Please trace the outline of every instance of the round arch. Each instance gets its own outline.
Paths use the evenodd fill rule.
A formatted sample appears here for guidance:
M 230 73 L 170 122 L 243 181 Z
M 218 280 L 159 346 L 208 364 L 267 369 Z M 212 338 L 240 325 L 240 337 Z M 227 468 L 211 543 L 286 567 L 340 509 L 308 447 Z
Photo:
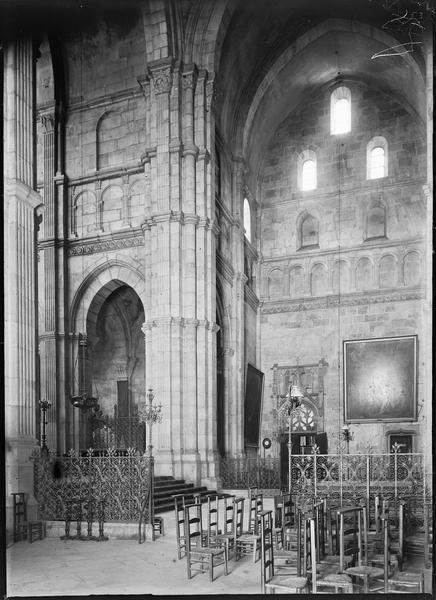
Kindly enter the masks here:
M 93 268 L 84 278 L 75 294 L 71 305 L 69 322 L 72 333 L 85 332 L 88 326 L 92 326 L 96 319 L 101 306 L 108 296 L 119 287 L 126 284 L 133 289 L 139 297 L 144 308 L 145 290 L 145 279 L 139 268 L 118 260 L 111 260 Z

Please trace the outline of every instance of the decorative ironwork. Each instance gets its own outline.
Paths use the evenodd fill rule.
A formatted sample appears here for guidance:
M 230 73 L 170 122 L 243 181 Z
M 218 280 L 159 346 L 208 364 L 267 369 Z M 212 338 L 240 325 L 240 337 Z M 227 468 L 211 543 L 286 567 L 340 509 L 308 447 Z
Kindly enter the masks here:
M 220 476 L 222 480 L 224 489 L 238 489 L 256 487 L 260 490 L 269 490 L 273 489 L 277 490 L 281 490 L 280 471 L 280 459 L 269 457 L 263 459 L 259 458 L 220 458 Z
M 423 506 L 431 500 L 430 476 L 425 474 L 424 455 L 396 453 L 390 454 L 380 454 L 370 453 L 351 455 L 342 453 L 321 455 L 316 447 L 311 455 L 291 455 L 291 487 L 292 493 L 300 503 L 327 498 L 339 506 L 347 505 L 357 505 L 363 501 L 369 506 L 373 497 L 379 494 L 391 502 L 405 501 Z M 239 489 L 254 486 L 265 489 L 289 489 L 288 481 L 280 479 L 281 461 L 276 458 L 258 459 L 221 458 L 220 471 L 224 489 Z
M 137 453 L 136 449 L 128 448 L 122 456 L 114 447 L 97 456 L 95 450 L 89 448 L 84 457 L 72 449 L 67 456 L 57 457 L 51 454 L 48 459 L 42 460 L 36 453 L 32 456 L 34 463 L 34 493 L 43 520 L 64 520 L 67 515 L 67 504 L 70 499 L 92 497 L 97 503 L 105 500 L 104 511 L 105 521 L 138 521 L 140 514 L 144 509 L 144 499 L 149 498 L 149 488 L 152 481 L 149 457 Z M 146 512 L 151 509 L 147 503 Z

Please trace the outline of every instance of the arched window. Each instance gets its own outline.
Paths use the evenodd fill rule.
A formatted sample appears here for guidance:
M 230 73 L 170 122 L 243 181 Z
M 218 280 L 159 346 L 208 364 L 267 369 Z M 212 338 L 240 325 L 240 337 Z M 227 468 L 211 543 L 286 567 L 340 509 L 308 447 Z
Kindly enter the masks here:
M 367 144 L 367 179 L 376 179 L 386 177 L 388 173 L 388 168 L 387 170 L 388 163 L 387 142 L 385 138 L 381 136 L 376 136 Z
M 302 177 L 301 186 L 303 191 L 316 189 L 317 184 L 316 177 L 316 164 L 314 160 L 309 159 L 304 161 L 302 167 Z
M 300 226 L 300 230 L 301 248 L 313 247 L 319 245 L 319 226 L 318 221 L 313 215 L 307 214 L 303 219 Z
M 249 202 L 247 198 L 244 198 L 243 208 L 243 212 L 244 230 L 245 236 L 250 243 L 251 241 L 251 208 Z
M 343 86 L 342 86 L 335 89 L 331 95 L 331 133 L 333 135 L 346 133 L 351 131 L 351 94 L 349 89 Z
M 303 191 L 312 190 L 317 188 L 317 166 L 316 155 L 313 150 L 304 150 L 298 155 L 297 172 L 297 178 L 298 188 Z

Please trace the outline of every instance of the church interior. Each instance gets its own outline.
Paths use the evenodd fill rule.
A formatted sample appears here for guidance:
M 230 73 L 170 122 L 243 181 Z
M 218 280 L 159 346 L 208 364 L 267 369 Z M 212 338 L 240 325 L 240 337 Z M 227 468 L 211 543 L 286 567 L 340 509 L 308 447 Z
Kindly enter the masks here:
M 183 593 L 395 593 L 432 593 L 432 313 L 434 0 L 103 0 L 25 1 L 0 5 L 4 132 L 4 366 L 6 595 L 56 595 L 56 582 L 45 575 L 36 584 L 23 566 L 45 574 L 41 558 L 71 551 L 85 570 L 67 593 L 88 594 L 109 591 L 91 583 L 89 540 L 97 561 L 111 546 L 117 557 L 131 552 L 142 565 L 141 581 L 127 570 L 123 593 L 168 593 L 161 575 Z M 156 581 L 147 580 L 147 566 L 152 566 Z

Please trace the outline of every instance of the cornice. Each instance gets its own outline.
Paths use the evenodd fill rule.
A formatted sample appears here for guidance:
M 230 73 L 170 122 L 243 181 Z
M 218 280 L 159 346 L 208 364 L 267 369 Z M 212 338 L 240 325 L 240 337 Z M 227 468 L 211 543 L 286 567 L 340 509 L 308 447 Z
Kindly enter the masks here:
M 316 298 L 309 297 L 292 300 L 272 301 L 261 301 L 261 310 L 262 314 L 272 314 L 288 312 L 295 312 L 311 310 L 327 309 L 339 307 L 364 305 L 389 302 L 397 302 L 415 300 L 421 300 L 425 298 L 425 291 L 421 288 L 415 288 L 410 290 L 396 291 L 381 293 L 378 291 L 325 296 Z
M 67 256 L 80 256 L 122 249 L 126 248 L 144 246 L 144 236 L 141 228 L 130 229 L 127 236 L 124 232 L 84 239 L 68 242 L 67 252 Z
M 144 97 L 142 90 L 135 86 L 109 95 L 103 95 L 99 96 L 94 99 L 86 101 L 82 97 L 74 100 L 69 104 L 66 107 L 67 112 L 72 113 L 103 107 L 108 107 L 116 103 L 120 103 L 138 97 Z M 39 112 L 47 110 L 45 107 L 40 107 Z
M 94 173 L 73 178 L 68 178 L 68 187 L 103 181 L 116 178 L 122 178 L 123 176 L 143 173 L 143 164 L 136 164 L 125 167 L 116 167 L 95 171 Z

